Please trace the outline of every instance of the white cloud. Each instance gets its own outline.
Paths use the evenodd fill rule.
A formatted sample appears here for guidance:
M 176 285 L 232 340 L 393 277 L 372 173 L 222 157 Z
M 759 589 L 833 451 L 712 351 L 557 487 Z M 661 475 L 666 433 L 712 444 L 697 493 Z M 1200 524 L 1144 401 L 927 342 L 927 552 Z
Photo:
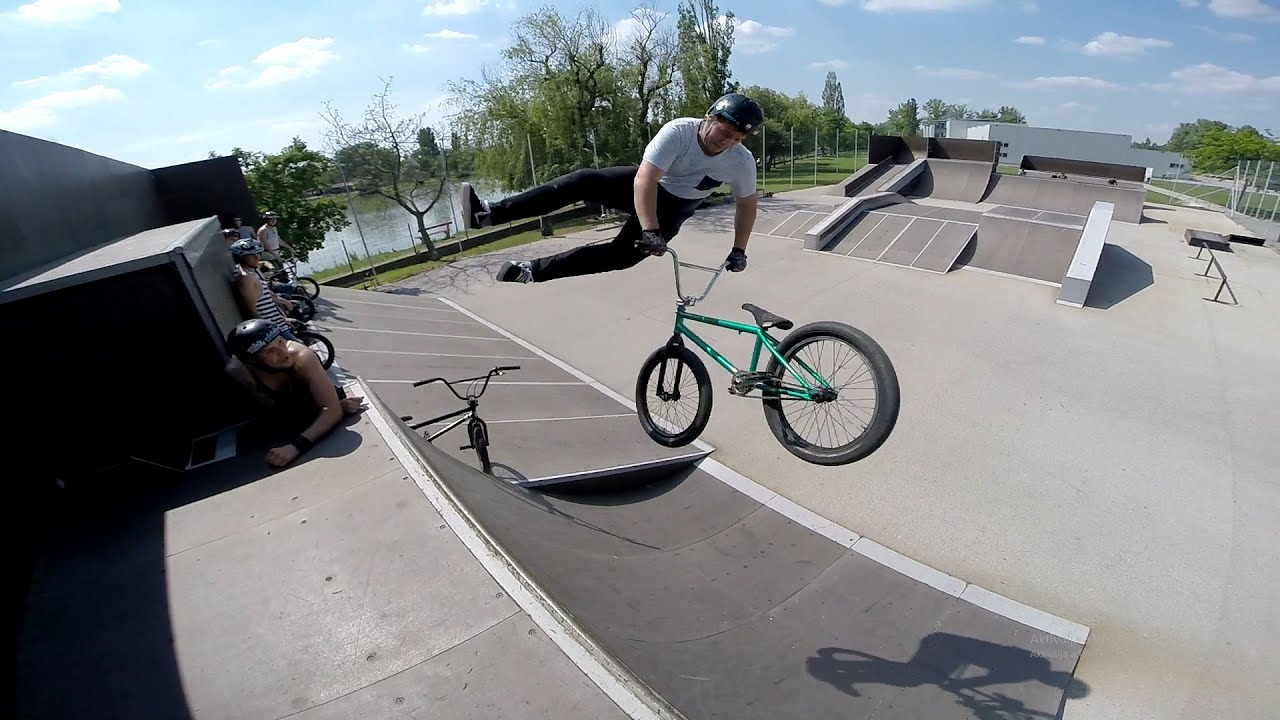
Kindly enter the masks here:
M 1070 88 L 1077 89 L 1081 88 L 1090 89 L 1116 89 L 1121 86 L 1111 82 L 1086 76 L 1042 76 L 1026 81 L 1019 81 L 1007 83 L 1013 87 L 1027 89 L 1059 89 Z
M 1041 46 L 1045 44 L 1045 38 L 1038 36 L 1021 36 L 1012 41 L 1018 44 Z
M 406 43 L 401 46 L 404 51 L 411 53 L 418 54 L 429 52 L 431 52 L 431 47 L 419 44 L 412 44 Z
M 1082 54 L 1096 56 L 1133 56 L 1145 54 L 1148 49 L 1172 47 L 1173 43 L 1169 41 L 1155 38 L 1146 38 L 1124 35 L 1108 31 L 1099 35 L 1081 49 Z
M 488 0 L 440 0 L 423 7 L 422 16 L 461 16 L 475 13 L 488 4 Z
M 836 59 L 835 60 L 819 61 L 812 62 L 806 65 L 806 69 L 826 69 L 831 70 L 842 69 L 848 67 L 848 63 L 844 60 Z
M 753 20 L 743 20 L 735 28 L 735 47 L 739 47 L 744 54 L 757 54 L 767 52 L 776 48 L 778 44 L 776 40 L 778 38 L 794 36 L 794 30 L 789 28 L 765 25 Z
M 37 1 L 17 7 L 16 15 L 21 19 L 37 22 L 50 23 L 73 22 L 85 20 L 99 14 L 113 13 L 119 10 L 120 6 L 119 0 L 35 0 Z
M 1225 32 L 1210 28 L 1203 25 L 1195 25 L 1195 29 L 1199 30 L 1215 37 L 1222 38 L 1233 42 L 1242 43 L 1250 43 L 1256 41 L 1256 37 L 1248 33 L 1240 32 Z
M 117 89 L 104 86 L 99 84 L 88 88 L 56 92 L 26 102 L 9 111 L 0 110 L 0 127 L 18 130 L 22 130 L 54 124 L 57 120 L 57 111 L 82 107 L 123 98 L 123 94 Z
M 474 34 L 464 33 L 448 29 L 443 29 L 435 32 L 424 33 L 424 37 L 431 38 L 449 40 L 472 39 L 478 39 L 478 36 Z
M 1257 77 L 1209 63 L 1202 63 L 1181 68 L 1170 73 L 1170 81 L 1162 83 L 1147 83 L 1146 87 L 1165 91 L 1174 90 L 1187 94 L 1218 94 L 1248 92 L 1280 92 L 1280 74 L 1267 77 Z
M 1196 7 L 1200 4 L 1199 0 L 1178 0 L 1179 4 L 1184 7 Z
M 1242 19 L 1254 19 L 1275 22 L 1280 22 L 1280 10 L 1260 0 L 1209 0 L 1209 10 L 1218 16 Z
M 924 76 L 960 80 L 977 80 L 994 77 L 989 73 L 977 70 L 962 68 L 936 67 L 917 65 L 915 68 L 916 72 Z
M 862 8 L 870 12 L 917 11 L 951 10 L 983 6 L 988 4 L 988 0 L 864 0 Z
M 134 77 L 145 73 L 152 69 L 150 65 L 125 55 L 113 54 L 103 58 L 96 63 L 77 67 L 68 72 L 69 76 L 94 75 L 106 78 L 121 77 Z
M 631 15 L 615 23 L 606 34 L 605 41 L 614 43 L 618 47 L 628 47 L 639 39 L 647 26 L 661 25 L 666 22 L 671 13 L 659 13 L 649 8 L 637 8 Z M 640 22 L 642 17 L 645 23 Z
M 50 76 L 40 76 L 38 77 L 20 81 L 15 81 L 11 84 L 16 87 L 33 87 L 43 83 L 49 80 Z
M 322 67 L 339 59 L 338 55 L 328 50 L 334 41 L 331 37 L 321 39 L 305 37 L 296 41 L 277 45 L 265 51 L 255 58 L 254 63 L 265 67 L 260 75 L 247 84 L 251 87 L 269 86 L 301 78 L 317 75 Z
M 228 67 L 221 70 L 213 77 L 206 81 L 205 88 L 213 90 L 229 87 L 233 84 L 235 76 L 243 72 L 243 67 L 238 65 Z

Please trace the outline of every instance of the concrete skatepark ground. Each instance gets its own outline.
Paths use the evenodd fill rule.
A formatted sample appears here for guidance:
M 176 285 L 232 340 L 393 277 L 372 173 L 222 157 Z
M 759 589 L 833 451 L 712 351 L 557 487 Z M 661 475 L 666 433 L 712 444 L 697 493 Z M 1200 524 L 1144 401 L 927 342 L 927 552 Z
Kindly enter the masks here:
M 823 673 L 792 659 L 829 659 L 821 703 L 870 717 L 1056 717 L 1060 708 L 1042 706 L 1045 691 L 1069 689 L 1062 718 L 1261 717 L 1276 704 L 1276 629 L 1268 599 L 1280 595 L 1275 446 L 1280 259 L 1271 249 L 1244 247 L 1222 257 L 1241 305 L 1206 303 L 1215 288 L 1180 237 L 1184 226 L 1230 230 L 1214 213 L 1148 208 L 1149 224 L 1114 226 L 1086 309 L 1055 306 L 1053 287 L 976 272 L 936 275 L 801 250 L 799 240 L 770 232 L 799 213 L 825 214 L 835 202 L 810 191 L 766 199 L 746 274 L 723 277 L 702 312 L 742 318 L 741 302 L 753 302 L 797 321 L 843 319 L 873 334 L 888 350 L 903 381 L 903 410 L 895 434 L 878 453 L 855 465 L 832 469 L 804 465 L 776 445 L 756 404 L 721 393 L 728 377 L 712 365 L 718 405 L 705 436 L 715 460 L 787 500 L 923 564 L 1090 628 L 1072 686 L 1049 671 L 976 688 L 986 696 L 944 690 L 945 661 L 916 666 L 920 588 L 893 574 L 843 586 L 900 599 L 878 603 L 864 596 L 796 610 L 768 593 L 723 599 L 758 612 L 776 608 L 787 629 L 751 651 L 761 662 L 790 661 L 794 682 L 823 682 Z M 567 717 L 622 716 L 568 660 L 474 563 L 421 495 L 370 415 L 306 465 L 238 489 L 174 505 L 151 531 L 162 535 L 174 642 L 191 716 L 337 716 L 428 709 L 433 716 Z M 521 423 L 493 423 L 494 458 L 527 478 L 556 476 L 597 460 L 524 445 L 572 435 L 563 426 L 583 422 L 615 437 L 597 461 L 619 464 L 661 454 L 607 395 L 467 314 L 446 315 L 438 296 L 550 353 L 628 398 L 639 362 L 669 334 L 673 295 L 670 263 L 664 258 L 621 273 L 529 286 L 495 284 L 491 276 L 505 254 L 462 262 L 380 294 L 326 289 L 320 325 L 330 332 L 344 367 L 358 374 L 397 413 L 427 414 L 435 397 L 404 385 L 429 374 L 466 375 L 513 360 L 523 368 L 503 380 L 574 384 L 492 387 L 482 407 L 490 421 L 518 418 L 539 397 L 557 429 L 522 435 Z M 708 539 L 741 537 L 751 506 L 728 507 L 713 485 L 691 482 L 699 501 L 668 511 L 703 529 L 701 538 L 657 538 L 623 505 L 594 507 L 574 517 L 634 541 L 686 543 L 693 563 Z M 600 642 L 626 643 L 627 624 L 670 597 L 668 640 L 709 633 L 698 621 L 698 595 L 677 593 L 673 586 L 613 598 L 580 621 L 619 633 Z M 649 667 L 654 684 L 687 689 L 667 699 L 711 713 L 738 703 L 753 688 L 707 686 L 695 668 Z M 715 265 L 728 247 L 729 208 L 706 210 L 677 240 L 686 260 Z M 796 560 L 836 564 L 811 535 L 775 526 L 757 538 L 809 543 Z M 75 565 L 45 575 L 44 598 L 74 597 Z M 569 583 L 585 559 L 563 568 L 528 557 L 536 580 Z M 710 335 L 721 349 L 745 358 L 750 343 L 727 333 Z M 454 488 L 479 515 L 487 501 L 479 483 Z M 533 520 L 490 528 L 515 546 Z M 264 643 L 242 639 L 277 625 L 287 628 L 282 640 Z M 478 686 L 469 696 L 451 681 L 465 664 Z M 76 632 L 55 602 L 43 621 Z M 537 254 L 585 240 L 576 237 L 527 247 Z M 822 598 L 820 581 L 778 577 Z M 829 638 L 843 626 L 842 644 L 814 646 L 809 631 Z M 875 604 L 874 623 L 858 625 L 848 616 Z M 437 447 L 465 462 L 475 459 L 443 438 Z M 240 584 L 219 590 L 210 573 L 239 577 Z M 1054 664 L 1067 646 L 1054 641 L 1041 654 Z M 347 593 L 360 607 L 318 603 Z M 268 671 L 303 658 L 304 672 Z M 28 672 L 57 673 L 51 658 Z M 959 678 L 982 674 L 978 667 L 957 666 Z M 63 656 L 61 671 L 89 665 Z M 560 512 L 582 500 L 547 501 Z M 565 554 L 590 553 L 583 545 L 566 543 Z M 636 649 L 632 668 L 654 657 Z M 105 554 L 128 543 L 97 543 Z M 103 573 L 100 590 L 120 583 Z

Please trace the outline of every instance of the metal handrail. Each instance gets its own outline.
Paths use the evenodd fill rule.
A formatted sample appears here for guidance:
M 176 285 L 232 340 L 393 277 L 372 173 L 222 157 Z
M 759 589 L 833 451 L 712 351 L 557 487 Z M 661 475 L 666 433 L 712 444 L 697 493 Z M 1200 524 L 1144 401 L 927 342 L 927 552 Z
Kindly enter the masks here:
M 1216 267 L 1221 281 L 1218 289 L 1213 298 L 1204 298 L 1211 301 L 1220 302 L 1219 298 L 1224 287 L 1231 296 L 1234 305 L 1239 305 L 1238 300 L 1229 284 L 1227 275 L 1212 250 L 1206 244 L 1202 243 L 1194 259 L 1203 260 L 1201 256 L 1204 251 L 1208 250 L 1209 254 L 1208 263 L 1205 268 L 1203 273 L 1196 273 L 1197 276 L 1209 278 L 1212 277 L 1208 274 L 1210 269 Z

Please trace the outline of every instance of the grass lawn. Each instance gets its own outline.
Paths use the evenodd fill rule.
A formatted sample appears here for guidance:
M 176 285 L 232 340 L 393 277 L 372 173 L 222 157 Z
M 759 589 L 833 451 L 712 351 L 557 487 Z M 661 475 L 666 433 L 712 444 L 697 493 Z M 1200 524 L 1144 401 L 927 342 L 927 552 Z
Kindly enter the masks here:
M 1230 190 L 1222 187 L 1185 182 L 1178 182 L 1162 179 L 1152 179 L 1151 185 L 1175 191 L 1224 208 L 1230 203 Z M 1252 192 L 1248 194 L 1246 203 L 1241 203 L 1238 211 L 1254 215 L 1262 212 L 1264 217 L 1268 217 L 1277 200 L 1276 194 L 1264 195 Z
M 437 261 L 427 260 L 400 268 L 377 272 L 377 277 L 380 284 L 394 283 L 444 266 L 465 258 L 520 246 L 545 239 L 539 230 L 535 229 L 500 239 L 492 242 Z M 555 226 L 552 237 L 565 237 L 571 234 L 619 222 L 618 218 L 601 219 L 597 218 L 579 218 Z M 372 280 L 365 280 L 351 287 L 361 289 L 369 289 L 377 286 Z M 389 258 L 413 254 L 406 251 L 401 253 L 390 253 L 382 254 Z M 356 264 L 358 269 L 367 268 L 367 261 Z M 335 277 L 344 274 L 344 272 L 332 272 L 328 277 Z
M 866 164 L 866 157 L 842 155 L 839 159 L 832 156 L 819 157 L 817 161 L 817 181 L 815 182 L 813 158 L 795 160 L 794 175 L 794 185 L 792 181 L 792 167 L 790 163 L 777 163 L 765 173 L 764 178 L 757 183 L 761 191 L 782 192 L 834 184 L 848 177 Z

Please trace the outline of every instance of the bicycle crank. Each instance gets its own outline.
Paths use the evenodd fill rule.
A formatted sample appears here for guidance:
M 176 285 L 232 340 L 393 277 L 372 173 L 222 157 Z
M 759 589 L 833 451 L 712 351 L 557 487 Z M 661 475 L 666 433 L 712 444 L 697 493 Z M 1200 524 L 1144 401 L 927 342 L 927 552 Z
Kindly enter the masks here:
M 763 383 L 767 383 L 775 378 L 774 374 L 763 371 L 739 371 L 733 374 L 729 391 L 732 395 L 745 395 Z

